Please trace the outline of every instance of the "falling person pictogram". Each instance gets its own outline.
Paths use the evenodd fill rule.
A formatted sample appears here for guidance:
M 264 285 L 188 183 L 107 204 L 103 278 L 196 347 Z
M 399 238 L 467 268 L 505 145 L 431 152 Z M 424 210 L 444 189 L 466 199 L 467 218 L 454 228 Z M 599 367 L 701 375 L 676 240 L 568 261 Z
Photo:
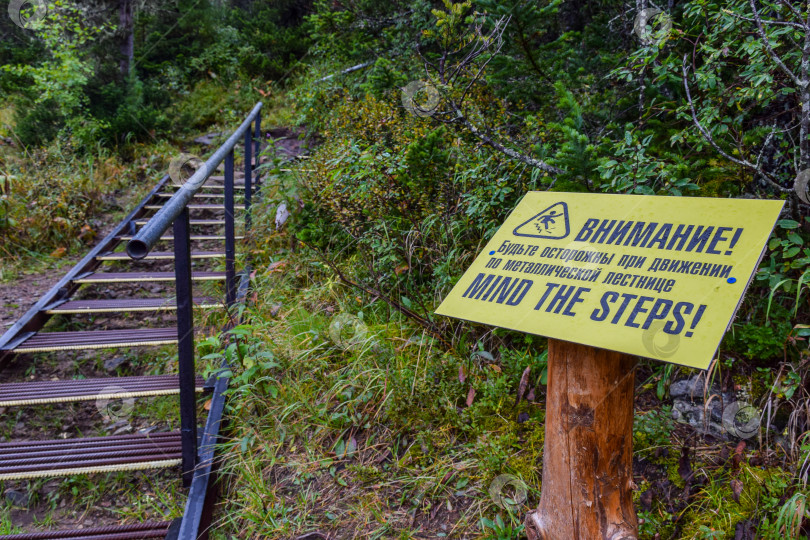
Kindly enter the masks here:
M 562 202 L 554 204 L 537 214 L 514 229 L 513 234 L 517 236 L 552 239 L 558 239 L 565 238 L 569 233 L 569 223 L 567 205 Z

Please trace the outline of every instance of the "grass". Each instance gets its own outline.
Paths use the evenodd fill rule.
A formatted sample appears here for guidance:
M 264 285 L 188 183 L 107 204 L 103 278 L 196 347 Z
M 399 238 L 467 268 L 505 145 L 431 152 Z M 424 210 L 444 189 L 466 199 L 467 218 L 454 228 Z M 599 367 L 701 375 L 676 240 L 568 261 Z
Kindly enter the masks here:
M 284 272 L 260 270 L 272 267 L 268 259 L 257 265 L 256 294 L 241 343 L 229 410 L 233 430 L 223 450 L 228 487 L 226 509 L 220 515 L 215 537 L 291 537 L 312 530 L 339 532 L 339 537 L 412 538 L 428 528 L 443 536 L 481 534 L 481 519 L 506 514 L 492 502 L 487 490 L 497 474 L 510 474 L 536 485 L 536 468 L 542 446 L 542 410 L 534 403 L 514 408 L 513 384 L 492 364 L 465 361 L 446 352 L 418 328 L 399 318 L 388 319 L 388 307 L 345 288 L 318 269 L 317 262 L 303 255 L 284 252 Z M 464 405 L 470 380 L 479 386 L 481 396 L 471 408 Z M 289 240 L 276 233 L 276 247 L 283 251 Z M 458 380 L 460 366 L 469 371 L 467 385 Z M 529 412 L 530 420 L 521 424 L 516 421 L 519 412 Z M 521 512 L 527 510 L 534 491 L 528 501 L 521 501 Z M 517 515 L 507 520 L 519 528 Z
M 293 537 L 317 530 L 341 538 L 522 538 L 522 517 L 539 502 L 544 438 L 544 341 L 527 339 L 526 345 L 470 354 L 448 349 L 380 300 L 340 282 L 318 256 L 273 226 L 274 202 L 307 173 L 294 166 L 292 174 L 269 183 L 254 218 L 255 294 L 231 356 L 235 363 L 228 415 L 231 429 L 221 449 L 226 488 L 213 532 L 213 538 Z M 666 387 L 681 371 L 645 365 L 639 374 L 638 401 L 658 404 L 637 410 L 634 437 L 637 458 L 649 464 L 637 478 L 636 500 L 641 522 L 639 538 L 734 538 L 738 527 L 751 523 L 763 538 L 798 538 L 801 519 L 810 519 L 805 502 L 810 490 L 756 447 L 743 450 L 740 461 L 718 458 L 723 443 L 693 451 L 690 466 L 695 475 L 686 482 L 679 469 L 680 447 L 694 444 L 691 433 L 673 422 L 666 400 Z M 509 491 L 516 504 L 501 508 L 489 491 L 498 476 L 506 474 L 527 486 L 525 498 Z M 536 399 L 516 403 L 517 383 L 525 367 L 530 366 Z M 347 258 L 340 262 L 344 268 L 362 267 L 362 262 Z M 731 481 L 741 481 L 744 488 L 737 502 Z M 640 500 L 647 491 L 654 495 L 649 504 Z M 662 497 L 660 487 L 671 491 Z

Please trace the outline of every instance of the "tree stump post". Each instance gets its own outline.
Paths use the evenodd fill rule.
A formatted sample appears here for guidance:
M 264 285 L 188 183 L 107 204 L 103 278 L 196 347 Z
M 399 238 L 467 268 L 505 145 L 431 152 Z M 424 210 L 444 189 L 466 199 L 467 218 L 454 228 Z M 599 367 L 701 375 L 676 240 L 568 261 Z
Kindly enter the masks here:
M 548 386 L 541 494 L 539 506 L 525 518 L 528 540 L 617 540 L 637 538 L 638 523 L 632 499 L 633 400 L 635 359 L 625 354 L 553 339 L 548 340 Z

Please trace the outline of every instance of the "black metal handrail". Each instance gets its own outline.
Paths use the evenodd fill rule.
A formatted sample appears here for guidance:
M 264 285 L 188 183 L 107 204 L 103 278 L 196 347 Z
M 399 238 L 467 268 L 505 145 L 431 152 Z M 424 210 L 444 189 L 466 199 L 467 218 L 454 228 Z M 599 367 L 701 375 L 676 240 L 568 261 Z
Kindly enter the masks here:
M 258 163 L 262 103 L 258 102 L 239 127 L 165 203 L 134 236 L 127 244 L 127 252 L 132 259 L 143 259 L 160 239 L 169 226 L 173 225 L 176 309 L 178 342 L 178 367 L 182 453 L 182 470 L 184 485 L 191 486 L 196 468 L 200 461 L 198 450 L 194 347 L 194 333 L 189 204 L 224 159 L 225 165 L 224 183 L 225 265 L 225 299 L 228 306 L 232 306 L 236 298 L 234 190 L 234 148 L 240 139 L 244 139 L 244 172 L 245 230 L 250 228 L 250 205 L 253 186 L 253 170 L 252 155 L 256 155 L 256 167 Z M 250 127 L 255 121 L 255 130 Z
M 217 151 L 196 171 L 133 238 L 128 243 L 126 249 L 130 257 L 137 260 L 145 257 L 169 226 L 181 213 L 219 165 L 233 149 L 243 136 L 248 143 L 253 134 L 248 129 L 256 118 L 256 136 L 260 131 L 260 111 L 263 106 L 262 102 L 258 102 L 244 121 L 239 127 Z M 246 182 L 250 181 L 249 170 L 251 159 L 251 144 L 246 144 L 245 148 Z M 250 198 L 248 186 L 246 184 L 246 207 Z

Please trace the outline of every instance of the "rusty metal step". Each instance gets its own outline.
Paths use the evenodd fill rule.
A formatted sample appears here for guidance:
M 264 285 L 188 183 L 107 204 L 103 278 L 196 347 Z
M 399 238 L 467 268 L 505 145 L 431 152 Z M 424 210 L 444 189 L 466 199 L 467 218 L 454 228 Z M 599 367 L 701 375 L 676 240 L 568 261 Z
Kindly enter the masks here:
M 220 199 L 224 198 L 224 194 L 220 193 L 198 193 L 194 195 L 194 198 L 216 199 Z M 162 198 L 168 198 L 172 197 L 175 193 L 167 193 L 157 193 L 156 196 Z
M 96 313 L 115 312 L 172 311 L 176 309 L 176 300 L 172 298 L 130 298 L 126 299 L 103 299 L 75 300 L 56 303 L 46 309 L 47 314 L 73 314 Z M 224 307 L 226 303 L 210 298 L 193 298 L 194 307 L 205 308 L 217 308 Z
M 125 252 L 108 252 L 95 258 L 101 261 L 117 261 L 132 260 L 130 256 Z M 191 251 L 191 259 L 225 258 L 225 252 L 203 251 Z M 160 252 L 156 251 L 150 253 L 141 260 L 174 260 L 174 252 Z
M 152 346 L 177 343 L 177 329 L 172 327 L 163 328 L 101 330 L 62 332 L 38 332 L 23 335 L 19 340 L 10 343 L 5 350 L 22 353 L 42 352 L 64 350 L 75 350 L 143 346 Z
M 220 190 L 224 190 L 224 176 L 214 176 L 209 178 L 209 180 L 214 180 L 219 183 L 205 183 L 201 189 L 208 189 L 210 188 Z M 244 183 L 234 183 L 234 190 L 244 190 L 245 188 Z M 169 188 L 170 187 L 177 188 L 177 186 L 172 185 L 168 185 L 165 187 Z M 242 177 L 238 177 L 237 180 L 242 180 Z
M 225 221 L 222 219 L 192 219 L 189 221 L 191 226 L 224 225 Z M 135 224 L 139 226 L 145 225 L 149 221 L 148 217 L 144 219 L 140 219 L 134 220 Z
M 158 375 L 152 376 L 113 377 L 82 379 L 71 379 L 51 381 L 30 381 L 0 384 L 0 407 L 25 406 L 38 404 L 133 398 L 138 397 L 168 395 L 179 393 L 178 375 Z M 203 392 L 204 380 L 200 377 L 196 377 L 195 388 L 197 392 Z
M 23 479 L 116 471 L 151 469 L 173 467 L 180 464 L 182 455 L 180 431 L 165 433 L 158 433 L 25 442 L 0 443 L 0 480 Z
M 168 521 L 162 522 L 146 522 L 133 524 L 66 530 L 58 530 L 8 535 L 0 535 L 0 540 L 138 540 L 143 539 L 166 538 L 172 523 Z
M 216 241 L 225 241 L 225 235 L 190 235 L 190 240 L 195 241 L 209 241 L 207 240 Z M 127 241 L 131 240 L 135 236 L 127 235 L 117 236 L 116 239 L 122 241 Z M 166 241 L 172 241 L 175 239 L 171 234 L 166 236 L 161 236 L 159 240 Z M 235 235 L 234 240 L 241 240 L 246 237 L 243 235 Z
M 219 204 L 189 204 L 185 207 L 191 210 L 224 210 L 226 206 Z M 158 210 L 162 208 L 162 205 L 146 205 L 145 208 L 149 210 Z M 239 203 L 241 204 L 234 204 L 234 209 L 244 209 L 246 205 Z
M 211 175 L 208 179 L 204 187 L 219 187 L 216 183 L 220 183 L 224 184 L 226 178 L 222 175 Z M 235 171 L 234 176 L 235 183 L 234 184 L 235 189 L 244 189 L 244 173 L 236 173 Z M 211 184 L 207 183 L 211 181 Z
M 73 280 L 76 283 L 116 283 L 139 282 L 173 282 L 175 279 L 175 272 L 91 272 L 84 276 L 80 276 Z M 224 281 L 225 277 L 225 272 L 198 271 L 192 273 L 192 281 Z

